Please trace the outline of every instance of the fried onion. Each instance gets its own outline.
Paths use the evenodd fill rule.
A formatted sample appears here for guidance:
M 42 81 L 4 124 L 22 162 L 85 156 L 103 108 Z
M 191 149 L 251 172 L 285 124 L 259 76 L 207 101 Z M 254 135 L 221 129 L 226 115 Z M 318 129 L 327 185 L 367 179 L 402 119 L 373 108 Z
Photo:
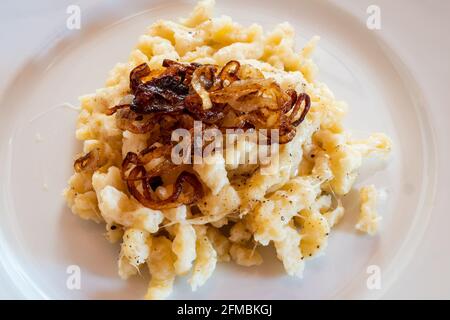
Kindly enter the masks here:
M 74 167 L 75 171 L 79 173 L 84 172 L 92 172 L 96 170 L 101 166 L 100 161 L 100 149 L 96 148 L 86 154 L 86 155 L 82 156 L 75 160 L 74 165 Z
M 229 128 L 252 129 L 279 129 L 279 144 L 284 144 L 292 140 L 296 133 L 296 129 L 305 119 L 311 105 L 310 97 L 305 93 L 297 94 L 295 90 L 283 90 L 274 79 L 266 78 L 260 70 L 249 65 L 242 65 L 237 61 L 229 61 L 223 68 L 213 65 L 194 63 L 186 64 L 166 59 L 163 63 L 164 71 L 152 72 L 146 63 L 137 66 L 130 72 L 130 90 L 128 98 L 118 105 L 107 110 L 106 115 L 115 115 L 117 128 L 139 134 L 149 134 L 148 146 L 138 154 L 130 152 L 123 159 L 121 173 L 131 195 L 145 206 L 154 209 L 173 208 L 183 204 L 193 204 L 204 196 L 202 185 L 196 175 L 169 161 L 172 146 L 171 135 L 174 130 L 181 128 L 192 131 L 196 120 L 204 122 L 201 129 L 216 128 L 224 132 Z M 155 194 L 155 188 L 163 184 L 162 176 L 173 170 L 179 173 L 173 186 L 173 192 L 168 198 L 161 200 Z M 99 152 L 94 150 L 74 162 L 75 171 L 95 170 L 99 164 Z M 266 144 L 273 144 L 272 140 L 268 137 Z

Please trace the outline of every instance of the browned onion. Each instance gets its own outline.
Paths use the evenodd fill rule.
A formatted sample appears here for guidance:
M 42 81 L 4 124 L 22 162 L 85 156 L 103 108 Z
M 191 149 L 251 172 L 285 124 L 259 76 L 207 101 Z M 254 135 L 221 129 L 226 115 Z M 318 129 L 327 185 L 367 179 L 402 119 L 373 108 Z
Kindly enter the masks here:
M 142 166 L 137 166 L 131 170 L 128 181 L 126 181 L 128 189 L 134 198 L 136 198 L 140 203 L 149 208 L 156 210 L 175 208 L 181 205 L 187 205 L 192 204 L 203 197 L 203 188 L 199 180 L 194 174 L 184 171 L 177 177 L 172 194 L 167 199 L 161 200 L 156 198 L 152 189 L 151 184 L 152 180 L 148 178 L 143 179 L 141 183 L 143 192 L 139 191 L 136 183 L 138 180 L 137 178 L 141 176 L 145 176 L 145 168 Z
M 109 115 L 113 115 L 114 114 L 119 110 L 125 108 L 129 108 L 129 104 L 121 104 L 123 105 L 118 105 L 111 108 L 107 109 L 107 111 L 105 111 L 105 114 L 109 116 Z
M 191 81 L 191 85 L 194 81 L 198 81 L 201 86 L 206 90 L 214 90 L 212 89 L 216 82 L 217 77 L 216 79 L 217 66 L 211 65 L 205 65 L 197 68 L 193 73 Z
M 130 110 L 129 106 L 124 105 L 116 111 L 116 124 L 118 128 L 125 131 L 126 130 L 136 134 L 141 134 L 149 132 L 153 129 L 155 123 L 155 119 L 151 116 L 145 115 L 141 115 L 137 114 L 131 110 Z
M 140 161 L 139 157 L 136 153 L 132 152 L 128 152 L 122 162 L 121 169 L 121 175 L 123 180 L 127 180 L 129 178 L 126 176 L 126 172 L 134 165 L 137 166 L 142 165 L 141 161 Z
M 99 149 L 93 149 L 93 150 L 75 160 L 74 165 L 74 167 L 75 171 L 79 173 L 84 172 L 91 172 L 96 170 L 101 166 L 100 161 L 100 154 Z
M 224 105 L 220 104 L 215 104 L 209 109 L 203 109 L 203 103 L 200 97 L 196 94 L 192 94 L 187 97 L 185 101 L 185 107 L 188 112 L 192 115 L 194 120 L 198 120 L 209 124 L 213 124 L 218 122 L 225 117 L 225 109 Z
M 153 146 L 148 147 L 140 152 L 141 158 L 140 156 L 140 161 L 145 164 L 148 163 L 154 159 L 155 159 L 163 157 L 170 156 L 172 145 L 167 145 L 157 146 L 151 145 Z
M 230 84 L 235 81 L 239 80 L 239 78 L 237 75 L 241 66 L 240 67 L 240 62 L 233 60 L 227 63 L 222 69 L 217 77 L 221 80 L 221 84 L 222 88 L 229 85 Z
M 194 121 L 199 120 L 203 122 L 202 130 L 217 128 L 224 132 L 227 128 L 256 129 L 279 129 L 279 143 L 283 144 L 292 140 L 296 133 L 296 127 L 303 122 L 310 108 L 311 103 L 310 98 L 306 93 L 297 94 L 295 90 L 284 90 L 272 79 L 266 79 L 261 71 L 251 65 L 242 65 L 237 61 L 229 61 L 224 67 L 220 68 L 214 65 L 188 64 L 166 59 L 163 63 L 164 71 L 152 72 L 146 63 L 137 66 L 130 74 L 130 96 L 133 100 L 128 104 L 119 105 L 105 111 L 107 115 L 115 114 L 117 127 L 137 134 L 148 133 L 148 147 L 138 154 L 129 152 L 123 160 L 121 174 L 128 187 L 130 194 L 145 206 L 154 209 L 172 208 L 182 204 L 192 204 L 203 196 L 202 185 L 195 175 L 174 164 L 169 160 L 172 146 L 171 135 L 174 130 L 181 128 L 193 131 Z M 182 171 L 176 180 L 172 195 L 165 200 L 160 200 L 154 195 L 153 186 L 163 183 L 161 176 L 173 170 L 177 173 Z M 80 170 L 84 166 L 90 169 L 91 156 L 85 155 L 86 159 L 79 158 L 76 170 Z M 146 170 L 146 164 L 155 159 L 163 160 L 150 170 Z M 274 143 L 269 137 L 265 143 L 270 144 Z
M 130 89 L 134 92 L 142 82 L 141 83 L 141 79 L 147 76 L 151 73 L 151 71 L 149 67 L 146 63 L 141 63 L 143 64 L 139 65 L 132 70 L 130 74 Z
M 211 93 L 210 96 L 212 102 L 222 104 L 227 104 L 236 111 L 247 113 L 264 107 L 273 102 L 269 99 L 263 98 L 261 88 L 271 82 L 271 80 L 237 80 L 221 90 L 216 91 Z
M 237 73 L 238 78 L 242 80 L 253 79 L 263 79 L 265 78 L 263 73 L 258 69 L 250 65 L 241 65 L 238 72 Z
M 305 102 L 305 106 L 299 118 L 296 120 L 292 122 L 292 125 L 296 127 L 297 126 L 303 122 L 306 116 L 310 109 L 311 103 L 311 101 L 309 95 L 305 93 L 301 93 L 298 97 L 294 109 L 297 108 L 299 109 L 302 103 Z M 291 120 L 293 120 L 295 116 L 298 111 L 294 112 L 293 110 L 291 116 Z M 292 115 L 293 113 L 294 115 L 293 117 Z
M 146 149 L 140 152 L 139 155 L 133 152 L 128 152 L 124 159 L 122 163 L 121 170 L 122 180 L 140 180 L 148 178 L 152 178 L 168 172 L 174 169 L 176 166 L 168 160 L 168 155 L 169 157 L 171 151 L 171 147 L 167 146 L 160 146 L 162 147 L 157 147 L 149 151 Z M 144 167 L 145 171 L 145 175 L 141 176 L 134 175 L 131 179 L 129 173 L 127 176 L 127 172 L 134 167 L 140 166 Z M 144 165 L 157 158 L 162 158 L 162 162 L 157 165 L 149 172 L 145 169 Z

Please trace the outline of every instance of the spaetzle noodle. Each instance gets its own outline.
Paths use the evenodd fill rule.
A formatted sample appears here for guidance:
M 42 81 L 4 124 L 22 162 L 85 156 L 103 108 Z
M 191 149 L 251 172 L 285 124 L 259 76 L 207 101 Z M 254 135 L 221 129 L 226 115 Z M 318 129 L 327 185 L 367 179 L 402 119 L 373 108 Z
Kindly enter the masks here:
M 213 17 L 214 0 L 204 0 L 199 2 L 191 14 L 178 22 L 160 20 L 151 25 L 146 33 L 140 37 L 127 62 L 116 65 L 108 77 L 105 87 L 80 98 L 81 108 L 77 121 L 76 138 L 84 143 L 84 154 L 95 150 L 99 166 L 93 171 L 75 172 L 69 180 L 64 194 L 71 211 L 84 219 L 106 224 L 106 238 L 112 242 L 121 241 L 118 268 L 119 276 L 125 279 L 138 274 L 147 266 L 151 276 L 146 299 L 163 299 L 170 296 L 175 278 L 180 275 L 188 275 L 190 287 L 195 291 L 211 277 L 218 262 L 232 262 L 247 267 L 260 265 L 263 261 L 258 248 L 272 244 L 287 274 L 301 278 L 308 259 L 314 258 L 325 250 L 332 228 L 343 218 L 345 210 L 341 200 L 353 187 L 364 158 L 374 155 L 386 155 L 391 149 L 390 139 L 382 133 L 371 134 L 367 139 L 355 140 L 343 127 L 342 120 L 348 109 L 345 103 L 337 100 L 327 86 L 314 78 L 318 69 L 311 57 L 319 38 L 315 37 L 301 50 L 295 49 L 294 30 L 288 22 L 282 23 L 266 34 L 260 25 L 242 26 L 226 16 Z M 191 172 L 198 177 L 204 189 L 204 196 L 194 204 L 182 204 L 175 208 L 152 209 L 139 202 L 129 191 L 121 173 L 122 160 L 130 152 L 138 153 L 146 148 L 151 133 L 136 134 L 119 128 L 113 115 L 108 114 L 107 110 L 130 99 L 130 71 L 145 62 L 155 75 L 162 71 L 164 58 L 186 63 L 214 64 L 222 67 L 230 61 L 238 61 L 241 66 L 251 66 L 267 79 L 272 79 L 284 90 L 295 90 L 297 94 L 306 93 L 311 99 L 311 107 L 304 120 L 298 127 L 291 141 L 280 145 L 277 155 L 277 170 L 270 171 L 265 165 L 240 162 L 244 157 L 255 153 L 258 146 L 252 142 L 239 142 L 227 149 L 225 154 L 217 153 L 211 156 L 213 161 L 191 165 Z M 355 228 L 374 235 L 380 219 L 375 210 L 376 189 L 372 186 L 361 189 L 361 216 Z M 165 184 L 157 186 L 155 193 L 160 200 L 167 199 L 173 191 L 176 177 L 169 171 L 162 178 Z M 211 107 L 208 92 L 197 90 L 206 109 Z M 154 159 L 145 166 L 159 166 L 161 159 Z

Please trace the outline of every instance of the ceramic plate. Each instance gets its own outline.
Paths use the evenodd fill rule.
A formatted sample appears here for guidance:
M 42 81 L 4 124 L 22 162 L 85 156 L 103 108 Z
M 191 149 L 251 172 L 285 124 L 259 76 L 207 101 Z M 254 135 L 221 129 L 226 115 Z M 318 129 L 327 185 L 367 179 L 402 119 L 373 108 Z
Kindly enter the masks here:
M 362 236 L 354 231 L 358 205 L 358 192 L 352 192 L 344 199 L 348 210 L 345 217 L 332 233 L 326 254 L 306 264 L 304 279 L 292 279 L 285 275 L 272 250 L 263 250 L 265 261 L 261 267 L 247 268 L 221 263 L 211 279 L 195 293 L 191 292 L 184 278 L 178 278 L 171 299 L 246 299 L 377 298 L 394 291 L 401 298 L 400 280 L 408 268 L 409 263 L 421 253 L 418 249 L 425 234 L 430 232 L 430 216 L 437 214 L 437 191 L 449 190 L 443 182 L 444 169 L 438 167 L 438 162 L 448 156 L 442 144 L 439 118 L 450 118 L 450 110 L 441 110 L 427 99 L 434 93 L 423 85 L 424 79 L 412 62 L 433 63 L 418 55 L 415 61 L 403 57 L 409 41 L 388 30 L 402 30 L 402 23 L 389 18 L 398 7 L 382 0 L 380 31 L 367 28 L 368 6 L 362 2 L 294 1 L 218 0 L 216 13 L 229 15 L 243 24 L 261 23 L 266 29 L 287 20 L 296 28 L 298 49 L 313 35 L 322 36 L 314 58 L 320 70 L 319 79 L 328 84 L 338 99 L 346 100 L 351 108 L 345 123 L 357 137 L 376 131 L 385 132 L 393 139 L 394 149 L 389 161 L 366 161 L 355 187 L 372 183 L 385 191 L 386 196 L 379 208 L 383 218 L 381 232 L 376 237 Z M 19 28 L 6 40 L 20 43 L 15 48 L 25 51 L 27 58 L 16 57 L 9 51 L 8 60 L 19 60 L 16 66 L 7 68 L 7 62 L 2 62 L 8 76 L 2 89 L 0 125 L 0 255 L 2 263 L 5 297 L 68 299 L 92 299 L 141 298 L 146 290 L 148 275 L 144 274 L 129 281 L 121 281 L 117 274 L 118 246 L 109 244 L 103 237 L 103 226 L 84 221 L 73 215 L 66 206 L 61 194 L 72 171 L 72 156 L 81 149 L 74 137 L 77 112 L 70 105 L 78 105 L 77 97 L 101 87 L 109 71 L 117 62 L 126 61 L 128 54 L 146 27 L 159 18 L 176 18 L 187 14 L 194 4 L 188 1 L 154 1 L 82 2 L 82 26 L 80 30 L 65 29 L 66 8 L 70 3 L 62 0 L 57 9 L 46 13 L 32 5 L 22 12 L 28 12 L 28 21 L 34 17 L 56 16 L 60 24 L 36 23 L 33 28 L 42 29 L 46 38 L 32 48 L 26 48 L 23 44 L 32 33 Z M 81 273 L 81 290 L 71 290 L 66 285 L 69 266 L 79 266 Z M 376 290 L 366 284 L 373 270 L 370 266 L 376 266 L 382 273 L 382 287 Z M 434 17 L 426 11 L 422 17 L 426 23 Z M 13 27 L 19 18 L 10 17 L 7 22 Z M 418 1 L 412 10 L 422 10 Z M 448 65 L 442 76 L 448 75 Z

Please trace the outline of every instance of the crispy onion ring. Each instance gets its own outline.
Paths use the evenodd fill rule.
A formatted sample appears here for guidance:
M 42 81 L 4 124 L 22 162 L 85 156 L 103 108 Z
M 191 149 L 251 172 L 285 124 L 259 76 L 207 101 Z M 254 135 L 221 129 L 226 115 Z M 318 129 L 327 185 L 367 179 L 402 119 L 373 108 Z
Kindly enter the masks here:
M 296 120 L 292 122 L 292 125 L 296 127 L 303 122 L 306 116 L 310 109 L 311 105 L 311 100 L 309 96 L 305 93 L 302 93 L 299 95 L 293 110 L 290 116 L 291 120 L 293 120 L 298 112 L 302 103 L 303 103 L 304 101 L 305 105 L 301 114 L 299 118 Z
M 218 76 L 221 82 L 221 88 L 225 87 L 229 85 L 233 82 L 239 80 L 238 73 L 241 67 L 240 63 L 237 61 L 234 60 L 230 61 L 223 67 Z
M 238 80 L 233 82 L 228 86 L 220 90 L 211 93 L 210 96 L 212 102 L 216 103 L 227 104 L 236 111 L 247 113 L 260 109 L 267 109 L 275 111 L 282 109 L 285 103 L 291 97 L 282 91 L 278 84 L 272 79 L 249 79 L 247 80 Z
M 86 155 L 82 156 L 75 160 L 74 165 L 74 169 L 77 173 L 86 172 L 92 172 L 96 170 L 101 166 L 100 161 L 100 149 L 96 148 L 86 154 Z
M 131 110 L 129 105 L 124 105 L 116 111 L 116 124 L 118 128 L 124 131 L 127 130 L 133 133 L 137 134 L 141 134 L 149 132 L 153 129 L 156 120 L 155 117 L 147 115 L 141 115 L 137 114 Z
M 172 146 L 171 135 L 174 130 L 181 128 L 193 131 L 194 121 L 198 120 L 203 122 L 201 130 L 216 128 L 224 132 L 231 128 L 247 130 L 279 129 L 279 141 L 272 141 L 270 137 L 261 143 L 270 144 L 274 143 L 285 144 L 292 140 L 296 133 L 296 129 L 304 120 L 311 106 L 310 97 L 305 93 L 297 94 L 295 90 L 283 90 L 274 79 L 266 78 L 261 71 L 250 65 L 242 65 L 237 61 L 230 61 L 221 68 L 214 65 L 193 63 L 188 64 L 166 59 L 163 63 L 164 71 L 152 72 L 146 63 L 142 64 L 133 69 L 130 74 L 130 93 L 121 104 L 107 110 L 104 114 L 115 115 L 117 128 L 137 134 L 148 134 L 147 147 L 138 154 L 129 152 L 123 160 L 121 171 L 122 178 L 127 184 L 130 194 L 144 205 L 152 209 L 171 208 L 183 204 L 191 204 L 203 196 L 202 186 L 197 177 L 169 160 Z M 173 170 L 182 171 L 175 181 L 173 195 L 162 201 L 155 196 L 153 190 L 157 185 L 162 184 L 162 175 Z M 90 170 L 98 166 L 98 160 L 95 155 L 86 155 L 77 160 L 74 165 L 77 171 Z
M 139 65 L 132 70 L 130 74 L 130 88 L 133 92 L 136 91 L 139 86 L 142 82 L 141 79 L 149 75 L 150 75 L 151 71 L 149 67 L 146 63 L 141 63 L 143 64 Z
M 114 114 L 119 110 L 125 108 L 129 108 L 129 104 L 120 104 L 122 105 L 118 105 L 108 109 L 105 112 L 105 114 L 109 116 Z
M 176 167 L 176 166 L 169 161 L 169 157 L 171 152 L 172 146 L 164 145 L 159 146 L 154 146 L 148 147 L 137 154 L 133 152 L 128 152 L 122 162 L 121 171 L 123 181 L 124 180 L 131 180 L 129 179 L 140 180 L 146 178 L 151 178 L 159 175 L 163 172 L 167 172 L 171 170 Z M 161 159 L 161 162 L 154 166 L 150 172 L 145 171 L 145 176 L 138 176 L 134 175 L 134 177 L 130 179 L 130 174 L 127 175 L 127 172 L 134 166 L 144 166 L 149 163 L 156 159 Z
M 132 152 L 128 152 L 122 163 L 121 174 L 131 195 L 142 204 L 147 207 L 157 210 L 177 207 L 184 204 L 191 204 L 203 197 L 203 188 L 201 183 L 195 174 L 184 171 L 179 174 L 175 182 L 173 192 L 167 199 L 163 200 L 158 199 L 154 193 L 155 185 L 162 185 L 161 174 L 173 170 L 176 166 L 169 162 L 164 160 L 158 165 L 152 168 L 149 172 L 144 165 L 155 159 L 164 158 L 171 149 L 164 146 L 149 147 L 138 154 Z M 140 191 L 139 186 L 141 187 L 142 191 Z
M 210 65 L 206 65 L 200 67 L 195 70 L 192 76 L 191 85 L 196 94 L 201 98 L 202 102 L 203 109 L 207 110 L 212 108 L 212 103 L 207 90 L 211 88 L 215 83 L 215 74 L 218 69 L 214 66 Z
M 185 101 L 185 107 L 188 112 L 193 116 L 195 120 L 199 120 L 208 124 L 213 124 L 218 122 L 224 118 L 225 114 L 225 109 L 224 105 L 219 104 L 215 104 L 209 109 L 204 109 L 201 99 L 198 95 L 194 94 L 187 97 Z
M 167 68 L 156 77 L 144 82 L 143 78 L 148 76 L 151 72 L 146 64 L 139 65 L 130 73 L 130 89 L 134 97 L 132 103 L 128 105 L 120 105 L 108 110 L 107 114 L 116 113 L 118 127 L 123 130 L 128 130 L 134 133 L 146 133 L 155 129 L 159 123 L 172 115 L 178 117 L 189 115 L 193 120 L 199 120 L 209 124 L 217 125 L 222 130 L 221 123 L 225 121 L 225 128 L 237 128 L 280 129 L 283 143 L 289 142 L 292 137 L 292 127 L 298 126 L 304 119 L 310 107 L 310 100 L 308 95 L 304 93 L 297 96 L 294 90 L 283 91 L 279 85 L 272 79 L 265 79 L 261 71 L 249 65 L 241 65 L 236 61 L 230 61 L 219 71 L 215 65 L 186 64 L 166 59 L 162 65 Z M 164 137 L 165 142 L 170 135 L 164 131 L 172 131 L 183 126 L 179 123 L 159 130 L 159 134 Z M 305 104 L 302 114 L 298 117 L 298 112 L 304 100 Z
M 146 175 L 144 166 L 139 165 L 132 169 L 129 176 L 130 179 L 126 181 L 128 189 L 131 195 L 143 205 L 154 210 L 168 209 L 177 207 L 181 205 L 186 205 L 193 204 L 204 196 L 202 184 L 194 174 L 184 171 L 177 177 L 172 194 L 167 198 L 163 200 L 157 199 L 152 188 L 152 184 L 155 178 L 154 177 L 141 179 L 137 179 L 138 177 L 142 177 Z M 138 190 L 137 181 L 141 181 L 142 192 Z

